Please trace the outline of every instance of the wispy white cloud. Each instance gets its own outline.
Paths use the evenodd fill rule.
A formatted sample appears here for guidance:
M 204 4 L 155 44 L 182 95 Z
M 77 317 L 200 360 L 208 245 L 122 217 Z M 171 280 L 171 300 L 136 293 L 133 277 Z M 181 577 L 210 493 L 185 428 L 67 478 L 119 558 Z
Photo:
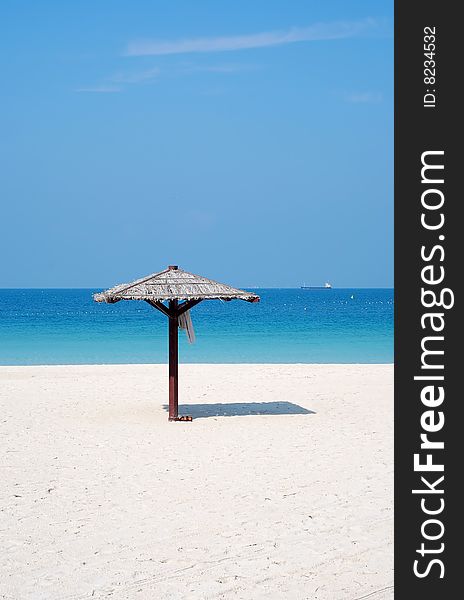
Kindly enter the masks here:
M 255 70 L 257 67 L 254 65 L 228 64 L 221 64 L 219 65 L 191 65 L 187 66 L 184 70 L 192 73 L 196 72 L 217 73 L 221 73 L 225 74 L 236 73 L 246 71 Z
M 363 92 L 354 92 L 347 94 L 345 98 L 347 102 L 354 103 L 378 103 L 382 101 L 383 97 L 380 92 L 370 91 L 365 91 Z
M 156 67 L 142 71 L 124 72 L 120 72 L 106 78 L 102 84 L 83 87 L 76 89 L 77 92 L 100 93 L 115 93 L 123 91 L 126 85 L 146 83 L 156 79 L 160 73 L 160 69 L 157 67 Z
M 109 78 L 109 80 L 116 83 L 127 84 L 134 84 L 147 82 L 156 79 L 160 74 L 160 69 L 157 67 L 155 67 L 150 69 L 142 71 L 125 73 L 124 72 L 118 73 Z
M 84 93 L 117 93 L 123 90 L 121 87 L 112 85 L 97 85 L 95 86 L 90 86 L 78 88 L 74 91 Z
M 351 21 L 327 23 L 320 23 L 301 28 L 296 27 L 286 30 L 231 36 L 213 37 L 173 40 L 146 40 L 134 41 L 129 44 L 125 52 L 126 56 L 165 55 L 208 52 L 236 51 L 245 49 L 258 48 L 288 44 L 298 42 L 322 40 L 332 40 L 352 37 L 374 28 L 379 25 L 377 20 L 370 18 L 357 21 Z

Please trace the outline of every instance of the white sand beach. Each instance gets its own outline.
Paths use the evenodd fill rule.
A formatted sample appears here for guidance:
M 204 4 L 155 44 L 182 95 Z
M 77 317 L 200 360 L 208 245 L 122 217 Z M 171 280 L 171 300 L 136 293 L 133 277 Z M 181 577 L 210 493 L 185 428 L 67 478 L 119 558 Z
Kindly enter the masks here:
M 1 445 L 1 534 L 0 598 L 11 600 L 65 600 L 78 599 L 147 600 L 184 599 L 387 600 L 393 596 L 393 365 L 240 365 L 180 365 L 179 412 L 195 417 L 192 423 L 167 423 L 167 366 L 156 365 L 0 367 Z

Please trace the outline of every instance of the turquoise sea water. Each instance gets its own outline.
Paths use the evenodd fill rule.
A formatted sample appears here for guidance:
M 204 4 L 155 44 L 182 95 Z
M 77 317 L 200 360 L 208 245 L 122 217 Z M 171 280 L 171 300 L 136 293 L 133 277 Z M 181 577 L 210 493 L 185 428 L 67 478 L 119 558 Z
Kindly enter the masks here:
M 182 331 L 180 335 L 180 362 L 212 363 L 393 363 L 393 289 L 339 289 L 312 291 L 297 289 L 254 289 L 261 297 L 261 303 L 203 301 L 191 311 L 197 338 L 195 345 L 189 345 Z M 91 289 L 2 289 L 0 293 L 0 365 L 60 364 L 151 363 L 167 362 L 167 318 L 144 302 L 124 301 L 111 305 L 93 303 Z

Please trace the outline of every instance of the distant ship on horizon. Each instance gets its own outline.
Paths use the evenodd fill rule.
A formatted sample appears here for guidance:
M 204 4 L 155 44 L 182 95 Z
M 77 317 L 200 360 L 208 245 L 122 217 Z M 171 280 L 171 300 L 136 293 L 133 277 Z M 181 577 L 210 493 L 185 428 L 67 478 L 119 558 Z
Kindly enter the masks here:
M 332 284 L 328 282 L 327 282 L 322 286 L 310 286 L 302 285 L 300 289 L 313 290 L 325 290 L 332 289 Z

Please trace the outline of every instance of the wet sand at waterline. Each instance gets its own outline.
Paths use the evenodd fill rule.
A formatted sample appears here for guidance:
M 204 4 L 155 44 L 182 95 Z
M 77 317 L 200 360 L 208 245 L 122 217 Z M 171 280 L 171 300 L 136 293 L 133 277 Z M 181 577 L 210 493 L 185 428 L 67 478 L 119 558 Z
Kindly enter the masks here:
M 194 416 L 192 423 L 167 423 L 167 367 L 162 365 L 60 366 L 0 367 L 1 447 L 1 536 L 0 597 L 9 600 L 58 600 L 110 598 L 116 600 L 244 599 L 351 600 L 368 596 L 370 600 L 393 598 L 393 365 L 380 365 L 192 364 L 180 366 L 180 413 Z

